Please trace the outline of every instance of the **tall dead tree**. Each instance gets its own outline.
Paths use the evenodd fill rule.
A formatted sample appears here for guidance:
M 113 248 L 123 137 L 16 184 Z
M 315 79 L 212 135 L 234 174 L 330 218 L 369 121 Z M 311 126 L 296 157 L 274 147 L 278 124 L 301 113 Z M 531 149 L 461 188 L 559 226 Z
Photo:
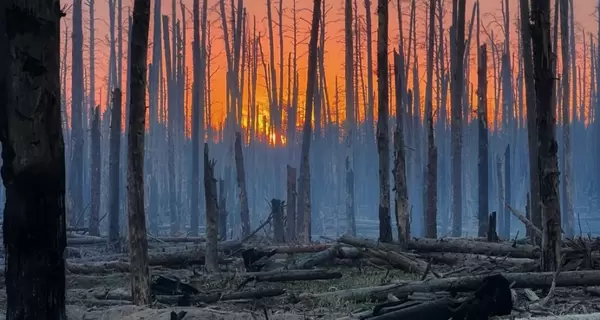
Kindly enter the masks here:
M 240 203 L 240 212 L 242 237 L 246 237 L 251 233 L 250 226 L 250 221 L 248 203 L 248 195 L 246 185 L 246 176 L 244 164 L 244 159 L 242 151 L 242 137 L 240 132 L 236 132 L 235 141 L 235 155 L 236 174 L 238 189 L 238 195 Z
M 157 159 L 160 153 L 156 150 L 158 147 L 158 138 L 160 106 L 160 89 L 162 81 L 161 72 L 162 53 L 161 22 L 161 0 L 154 0 L 153 27 L 153 31 L 152 62 L 149 71 L 149 122 L 150 148 L 146 151 L 149 161 L 146 163 L 148 172 L 150 172 L 149 190 L 150 194 L 149 217 L 151 233 L 158 234 L 159 190 L 159 185 L 157 175 L 158 170 Z
M 453 0 L 453 19 L 454 43 L 452 43 L 452 53 L 451 57 L 452 67 L 451 96 L 451 132 L 452 168 L 451 172 L 452 186 L 452 213 L 453 217 L 452 226 L 452 234 L 456 237 L 460 237 L 462 233 L 462 121 L 462 117 L 464 81 L 464 62 L 463 58 L 465 50 L 465 0 Z
M 312 134 L 312 127 L 311 118 L 314 99 L 305 99 L 305 107 L 304 122 L 302 136 L 302 141 L 300 165 L 298 199 L 297 206 L 298 222 L 303 225 L 303 230 L 301 238 L 306 243 L 310 242 L 311 236 L 311 209 L 310 186 L 310 164 L 309 160 L 310 152 L 310 145 Z M 319 22 L 321 14 L 321 0 L 314 0 L 309 47 L 306 97 L 313 97 L 317 80 L 317 45 L 319 33 Z
M 478 59 L 478 190 L 479 194 L 478 209 L 478 236 L 482 237 L 488 232 L 489 196 L 488 173 L 489 169 L 488 138 L 487 100 L 487 44 L 482 44 L 479 50 Z
M 432 100 L 433 76 L 433 66 L 435 39 L 435 20 L 436 0 L 430 0 L 429 15 L 429 30 L 427 54 L 427 83 L 425 96 L 426 110 L 425 110 L 427 137 L 427 151 L 426 182 L 424 195 L 425 199 L 425 236 L 429 238 L 437 238 L 437 151 L 433 129 L 433 104 Z
M 73 207 L 71 212 L 70 223 L 72 225 L 80 224 L 84 220 L 79 218 L 84 210 L 83 199 L 83 166 L 84 144 L 83 115 L 83 108 L 84 94 L 83 87 L 84 83 L 83 70 L 83 40 L 82 5 L 82 0 L 73 0 L 73 12 L 72 57 L 71 94 L 72 94 L 71 106 L 72 154 L 71 153 L 69 188 L 73 201 Z
M 374 113 L 374 99 L 373 78 L 372 37 L 371 6 L 371 0 L 365 0 L 365 5 L 366 13 L 365 17 L 366 21 L 366 33 L 367 75 L 367 100 L 368 102 L 367 111 L 365 118 L 368 142 L 372 142 L 374 130 L 373 131 Z M 404 54 L 401 50 L 400 55 Z
M 346 211 L 349 234 L 356 234 L 355 226 L 354 207 L 354 197 L 353 193 L 354 189 L 354 178 L 353 136 L 354 122 L 355 124 L 354 115 L 355 105 L 353 89 L 353 46 L 352 23 L 352 16 L 353 11 L 352 0 L 345 0 L 345 90 L 346 88 L 345 100 L 346 104 L 345 109 L 344 138 L 346 153 L 345 157 L 346 185 Z
M 377 135 L 377 144 L 379 159 L 379 187 L 380 191 L 379 208 L 379 240 L 383 242 L 390 242 L 393 240 L 391 227 L 390 206 L 390 178 L 389 180 L 390 169 L 389 132 L 388 125 L 389 111 L 388 106 L 389 102 L 388 81 L 388 0 L 378 0 L 378 6 L 377 10 L 378 20 L 377 66 L 378 90 L 378 112 Z
M 218 263 L 217 248 L 218 232 L 217 225 L 218 217 L 217 194 L 216 180 L 214 176 L 214 171 L 215 161 L 210 161 L 208 144 L 204 143 L 204 183 L 206 210 L 206 233 L 207 237 L 205 257 L 205 265 L 208 271 L 214 272 L 218 271 L 219 266 Z
M 558 148 L 556 140 L 556 122 L 555 115 L 556 107 L 553 102 L 554 90 L 554 56 L 552 49 L 550 30 L 551 26 L 550 19 L 550 0 L 532 0 L 532 14 L 531 37 L 533 45 L 534 61 L 535 88 L 537 105 L 536 107 L 538 140 L 538 168 L 540 183 L 540 196 L 543 219 L 542 227 L 543 231 L 542 242 L 541 267 L 542 271 L 553 271 L 558 269 L 560 263 L 561 237 L 561 220 L 558 185 L 559 176 L 557 154 Z
M 64 16 L 58 0 L 46 1 L 0 1 L 0 96 L 0 141 L 2 145 L 2 178 L 6 191 L 6 201 L 4 209 L 3 237 L 6 254 L 5 268 L 6 302 L 6 319 L 66 320 L 65 299 L 65 262 L 66 236 L 65 213 L 65 150 L 61 123 L 60 62 L 60 18 Z
M 144 146 L 146 119 L 146 96 L 147 56 L 150 8 L 150 0 L 135 0 L 133 12 L 131 53 L 131 80 L 129 88 L 131 100 L 129 108 L 130 112 L 128 136 L 128 168 L 127 173 L 128 189 L 128 206 L 130 265 L 132 281 L 132 302 L 137 305 L 145 305 L 150 303 L 150 285 L 148 261 L 148 246 L 146 232 L 146 222 L 144 202 Z
M 408 198 L 408 190 L 406 176 L 406 171 L 405 148 L 403 126 L 403 112 L 402 104 L 403 94 L 401 81 L 404 71 L 401 66 L 400 55 L 394 51 L 394 56 L 395 84 L 396 124 L 394 132 L 394 170 L 393 168 L 394 179 L 396 218 L 397 222 L 398 240 L 401 245 L 406 244 L 410 239 L 410 218 Z
M 538 167 L 538 152 L 537 143 L 538 137 L 536 121 L 536 90 L 534 80 L 534 69 L 530 27 L 530 13 L 528 0 L 520 0 L 520 17 L 522 50 L 526 93 L 525 97 L 526 103 L 527 126 L 528 140 L 530 175 L 531 211 L 532 221 L 534 225 L 541 229 L 541 225 L 540 188 L 539 172 Z
M 109 163 L 109 202 L 108 206 L 109 210 L 109 244 L 117 251 L 120 247 L 120 205 L 119 201 L 120 193 L 120 148 L 121 143 L 120 134 L 121 134 L 122 96 L 120 88 L 116 88 L 112 94 L 112 102 L 110 130 Z
M 89 225 L 89 233 L 93 236 L 99 236 L 100 209 L 101 199 L 101 174 L 102 176 L 101 164 L 102 160 L 101 145 L 100 113 L 99 106 L 98 105 L 92 111 L 91 143 L 91 175 L 90 173 L 91 181 L 91 209 Z
M 573 188 L 572 179 L 573 177 L 571 139 L 571 120 L 569 106 L 571 88 L 569 86 L 570 59 L 569 52 L 569 7 L 568 0 L 560 0 L 560 6 L 561 47 L 562 59 L 562 73 L 561 77 L 562 83 L 562 115 L 563 137 L 563 151 L 562 170 L 564 178 L 562 193 L 564 216 L 563 229 L 567 237 L 572 237 L 574 230 L 574 214 L 572 197 L 573 193 Z M 571 107 L 576 108 L 575 103 Z

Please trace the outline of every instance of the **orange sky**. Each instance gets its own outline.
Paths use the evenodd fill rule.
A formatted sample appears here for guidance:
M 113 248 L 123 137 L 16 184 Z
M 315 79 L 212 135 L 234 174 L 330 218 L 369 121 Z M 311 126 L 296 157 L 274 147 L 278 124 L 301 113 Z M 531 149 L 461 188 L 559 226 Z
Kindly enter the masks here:
M 325 47 L 325 62 L 326 76 L 330 99 L 333 103 L 336 76 L 343 92 L 343 78 L 344 74 L 343 57 L 344 47 L 343 0 L 324 0 L 328 9 L 326 28 L 327 36 Z M 96 19 L 96 103 L 101 101 L 104 109 L 106 100 L 106 84 L 109 52 L 108 47 L 108 0 L 96 0 L 95 11 Z M 302 103 L 305 89 L 306 67 L 312 0 L 297 0 L 296 6 L 298 11 L 298 62 L 300 77 L 300 94 Z M 218 13 L 218 0 L 209 0 L 209 21 L 212 21 L 212 33 L 213 59 L 211 63 L 212 72 L 226 70 L 224 47 L 221 30 L 221 22 Z M 596 0 L 575 0 L 575 24 L 589 32 L 596 33 L 595 10 Z M 225 72 L 216 72 L 212 79 L 212 105 L 214 126 L 224 118 L 225 82 Z M 501 0 L 483 0 L 481 4 L 482 23 L 490 30 L 494 30 L 497 41 L 503 41 L 503 36 L 495 21 L 501 21 Z M 425 25 L 427 5 L 424 0 L 417 0 L 417 33 L 421 78 L 424 86 L 425 56 Z M 294 0 L 284 0 L 284 86 L 287 86 L 287 58 L 292 49 L 292 24 L 291 13 Z M 250 19 L 256 17 L 258 32 L 267 36 L 266 0 L 244 0 Z M 188 10 L 186 26 L 187 30 L 186 53 L 187 65 L 191 70 L 192 62 L 191 45 L 192 31 L 191 12 L 193 0 L 179 0 L 177 4 L 177 16 L 181 18 L 179 1 L 183 1 Z M 396 9 L 396 0 L 390 0 L 390 52 L 398 43 L 398 27 Z M 259 59 L 258 74 L 258 101 L 261 113 L 267 115 L 265 85 L 263 79 L 262 65 Z M 518 35 L 517 30 L 518 0 L 509 0 L 511 8 L 511 41 L 515 51 Z M 84 4 L 84 63 L 87 69 L 88 64 L 89 8 Z M 375 66 L 377 18 L 376 13 L 376 0 L 371 0 L 373 42 L 373 62 Z M 129 0 L 123 0 L 124 37 L 127 36 L 127 11 L 133 2 Z M 403 6 L 406 16 L 403 20 L 405 38 L 408 34 L 408 25 L 409 1 L 403 0 Z M 581 63 L 583 43 L 581 31 L 577 29 L 578 63 Z M 474 50 L 472 48 L 471 77 L 470 82 L 476 85 L 475 69 L 476 65 Z M 265 60 L 269 60 L 268 40 L 265 36 L 262 43 Z M 170 15 L 171 1 L 163 0 L 163 14 Z M 467 0 L 467 29 L 469 21 L 474 0 Z M 357 0 L 360 16 L 365 14 L 364 0 Z M 275 15 L 274 27 L 275 45 L 278 45 L 278 32 Z M 279 67 L 278 48 L 275 48 L 275 64 Z M 71 20 L 68 15 L 63 21 L 71 29 Z M 279 1 L 272 0 L 274 16 Z M 343 95 L 341 95 L 340 112 L 343 119 Z M 444 0 L 447 11 L 451 6 L 451 0 Z M 445 21 L 448 29 L 450 16 L 448 12 Z M 488 98 L 493 99 L 493 91 L 488 89 Z M 363 65 L 366 70 L 366 54 L 363 53 Z M 287 87 L 284 87 L 284 101 L 287 96 Z M 487 39 L 487 35 L 481 34 L 482 41 Z M 374 78 L 375 92 L 378 81 Z M 122 72 L 125 81 L 126 69 Z M 126 67 L 125 56 L 122 67 Z M 365 37 L 364 32 L 361 36 L 363 42 Z M 61 41 L 71 41 L 70 37 Z M 488 59 L 491 68 L 491 55 Z M 426 92 L 422 86 L 421 94 Z M 153 56 L 149 50 L 149 59 Z M 66 58 L 70 61 L 70 52 Z M 70 101 L 69 93 L 66 101 Z M 149 40 L 152 41 L 152 31 Z M 69 4 L 67 0 L 62 4 Z M 66 86 L 70 86 L 69 79 Z

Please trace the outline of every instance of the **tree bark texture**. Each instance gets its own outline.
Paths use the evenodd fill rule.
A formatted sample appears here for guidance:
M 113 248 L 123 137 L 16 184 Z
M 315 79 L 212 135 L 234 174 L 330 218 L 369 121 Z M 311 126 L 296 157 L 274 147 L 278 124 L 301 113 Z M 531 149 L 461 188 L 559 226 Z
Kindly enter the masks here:
M 296 240 L 296 225 L 297 221 L 296 214 L 296 204 L 297 200 L 296 183 L 296 169 L 288 165 L 287 168 L 287 191 L 286 212 L 287 234 L 287 241 L 292 241 L 292 242 Z
M 150 303 L 150 283 L 148 261 L 148 247 L 146 231 L 146 222 L 144 200 L 144 145 L 146 122 L 146 102 L 147 56 L 150 8 L 150 0 L 135 0 L 133 12 L 131 53 L 131 80 L 129 89 L 131 99 L 129 108 L 130 112 L 128 136 L 128 166 L 127 175 L 129 238 L 130 264 L 131 270 L 133 303 L 137 305 L 145 305 Z
M 122 96 L 120 88 L 116 88 L 112 94 L 112 106 L 111 113 L 109 159 L 109 232 L 109 242 L 115 249 L 119 247 L 120 235 L 120 182 L 120 149 L 121 141 L 120 137 L 121 131 L 121 123 L 122 105 L 121 98 Z
M 3 228 L 6 257 L 5 265 L 6 301 L 6 320 L 66 320 L 65 303 L 65 265 L 64 252 L 66 248 L 65 183 L 65 154 L 61 118 L 61 102 L 59 69 L 60 61 L 60 18 L 65 15 L 61 12 L 59 1 L 10 0 L 0 2 L 0 115 L 0 141 L 2 145 L 2 178 L 6 191 Z
M 396 125 L 394 133 L 394 167 L 393 171 L 395 184 L 395 203 L 398 237 L 399 243 L 404 244 L 410 239 L 410 217 L 406 173 L 405 147 L 403 125 L 403 112 L 402 105 L 403 93 L 401 81 L 403 71 L 400 62 L 401 56 L 394 51 L 394 59 L 396 102 Z
M 478 191 L 479 195 L 478 204 L 478 236 L 483 237 L 488 232 L 489 194 L 489 162 L 488 139 L 487 97 L 487 44 L 482 44 L 479 50 L 478 63 L 478 154 Z
M 208 144 L 204 143 L 204 184 L 205 192 L 206 214 L 206 231 L 207 237 L 205 261 L 206 261 L 206 269 L 211 272 L 217 272 L 219 267 L 218 264 L 217 248 L 218 238 L 217 222 L 218 218 L 217 191 L 216 180 L 214 176 L 214 171 L 215 161 L 210 161 Z
M 379 202 L 379 240 L 383 242 L 392 242 L 392 235 L 390 211 L 390 159 L 388 126 L 389 110 L 388 73 L 388 0 L 378 0 L 378 6 L 377 10 L 378 20 L 377 70 L 378 84 L 378 113 L 377 136 L 377 143 L 379 159 L 379 189 L 380 193 Z
M 251 231 L 250 228 L 250 221 L 248 201 L 248 196 L 246 184 L 246 177 L 243 153 L 242 150 L 242 140 L 240 132 L 236 132 L 235 147 L 235 153 L 236 175 L 239 195 L 240 207 L 240 216 L 242 224 L 242 237 L 245 237 L 249 235 Z
M 554 55 L 550 41 L 550 0 L 533 0 L 532 5 L 532 21 L 531 34 L 534 50 L 534 64 L 535 86 L 537 106 L 536 105 L 538 139 L 537 143 L 538 151 L 538 167 L 540 186 L 540 195 L 543 225 L 541 268 L 544 271 L 553 271 L 558 268 L 560 261 L 561 237 L 561 220 L 558 185 L 559 172 L 557 155 L 558 147 L 556 139 L 556 120 L 555 116 L 556 106 L 553 100 L 555 86 L 554 84 L 555 78 L 553 68 Z
M 91 236 L 100 236 L 99 229 L 101 195 L 101 164 L 102 160 L 101 143 L 100 114 L 99 106 L 96 106 L 93 110 L 92 118 L 91 139 L 91 211 L 89 225 L 89 231 Z
M 424 223 L 425 237 L 430 238 L 437 238 L 437 170 L 438 166 L 437 162 L 437 149 L 435 143 L 435 138 L 433 130 L 433 105 L 432 100 L 434 52 L 435 26 L 434 22 L 435 20 L 436 0 L 431 0 L 429 10 L 429 33 L 427 53 L 427 84 L 425 96 L 426 102 L 426 110 L 425 115 L 426 119 L 427 141 L 427 162 L 425 170 L 425 187 L 424 200 L 425 212 Z

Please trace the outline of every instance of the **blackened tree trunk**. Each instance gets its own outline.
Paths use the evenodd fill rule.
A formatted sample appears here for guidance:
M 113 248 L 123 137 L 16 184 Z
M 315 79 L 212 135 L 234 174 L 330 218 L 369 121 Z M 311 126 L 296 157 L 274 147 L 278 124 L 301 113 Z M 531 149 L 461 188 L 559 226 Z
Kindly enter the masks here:
M 425 225 L 425 236 L 428 238 L 437 238 L 437 149 L 435 143 L 435 137 L 433 131 L 433 112 L 432 99 L 433 77 L 433 69 L 435 29 L 435 20 L 436 0 L 431 0 L 429 10 L 429 33 L 427 53 L 427 84 L 425 98 L 426 108 L 425 112 L 427 136 L 427 155 L 425 195 L 425 215 L 424 219 Z
M 561 220 L 558 185 L 559 176 L 557 154 L 558 148 L 556 140 L 556 120 L 555 115 L 556 107 L 553 101 L 555 76 L 553 68 L 554 56 L 550 39 L 550 0 L 533 0 L 532 5 L 532 18 L 531 35 L 534 51 L 534 64 L 535 88 L 537 104 L 536 108 L 538 140 L 538 168 L 540 183 L 540 192 L 541 208 L 543 208 L 542 227 L 543 231 L 542 242 L 541 267 L 542 271 L 553 271 L 559 268 L 561 243 Z
M 540 184 L 538 166 L 537 130 L 536 123 L 536 97 L 534 79 L 534 72 L 530 26 L 530 13 L 528 0 L 520 0 L 520 13 L 521 28 L 520 32 L 523 49 L 521 51 L 523 56 L 524 74 L 525 78 L 527 126 L 529 153 L 530 177 L 531 205 L 531 219 L 534 225 L 541 229 L 541 225 L 540 188 Z
M 479 194 L 478 211 L 478 237 L 484 237 L 488 230 L 489 196 L 488 184 L 489 176 L 488 131 L 487 106 L 487 44 L 482 44 L 479 50 L 478 61 L 478 152 L 478 190 Z
M 401 81 L 403 72 L 400 61 L 401 57 L 394 51 L 395 89 L 396 119 L 396 124 L 394 134 L 394 167 L 393 172 L 394 176 L 395 202 L 396 215 L 398 236 L 398 240 L 401 245 L 405 245 L 410 239 L 410 220 L 407 185 L 406 174 L 405 148 L 403 126 L 403 109 L 402 107 L 403 93 Z
M 389 114 L 388 106 L 389 102 L 388 81 L 388 0 L 378 0 L 378 10 L 377 8 L 378 21 L 377 71 L 378 83 L 378 113 L 377 136 L 377 143 L 379 159 L 379 187 L 380 191 L 379 208 L 379 240 L 383 242 L 392 242 L 392 235 L 390 211 L 390 160 L 388 122 Z
M 148 246 L 146 232 L 146 222 L 144 204 L 144 149 L 146 105 L 146 77 L 147 69 L 146 65 L 147 57 L 150 7 L 150 0 L 135 0 L 133 13 L 131 55 L 131 80 L 129 89 L 131 99 L 129 108 L 130 114 L 128 136 L 128 167 L 127 176 L 129 231 L 130 263 L 132 282 L 132 299 L 135 304 L 140 305 L 150 304 L 150 285 L 148 262 Z
M 238 188 L 238 193 L 240 204 L 240 217 L 242 225 L 242 236 L 246 237 L 251 233 L 250 226 L 250 221 L 248 201 L 248 195 L 246 185 L 246 176 L 244 163 L 244 159 L 242 149 L 242 138 L 240 132 L 236 132 L 235 139 L 235 154 L 236 176 Z
M 302 140 L 299 185 L 298 196 L 299 194 L 298 209 L 298 222 L 302 221 L 303 226 L 302 239 L 305 242 L 310 242 L 311 236 L 311 217 L 310 178 L 310 164 L 309 160 L 312 131 L 312 125 L 311 121 L 313 108 L 313 99 L 306 99 L 304 122 L 302 136 Z M 313 14 L 311 28 L 309 47 L 306 97 L 313 97 L 317 80 L 317 46 L 319 31 L 319 22 L 321 14 L 321 0 L 314 0 L 313 9 Z
M 66 247 L 65 204 L 65 152 L 61 122 L 61 102 L 59 69 L 60 63 L 60 18 L 65 15 L 61 12 L 59 1 L 0 1 L 0 102 L 0 141 L 2 145 L 2 177 L 6 191 L 3 228 L 6 257 L 5 266 L 6 300 L 6 320 L 66 320 L 65 303 L 65 266 L 64 251 Z
M 72 43 L 73 41 L 72 60 L 71 93 L 72 93 L 71 108 L 71 119 L 72 141 L 73 141 L 69 174 L 70 172 L 69 188 L 73 201 L 73 207 L 71 211 L 70 224 L 75 225 L 79 224 L 84 221 L 81 217 L 84 209 L 83 200 L 83 157 L 84 153 L 83 106 L 84 95 L 83 88 L 84 83 L 83 70 L 83 37 L 82 14 L 82 0 L 73 0 L 73 28 Z
M 120 89 L 116 88 L 112 94 L 112 104 L 110 130 L 109 165 L 109 214 L 109 243 L 112 248 L 119 251 L 120 247 L 120 205 L 119 201 L 120 193 L 120 152 L 121 138 L 120 140 L 121 128 L 122 103 L 121 100 L 122 95 Z
M 296 201 L 297 197 L 296 188 L 296 169 L 288 165 L 287 168 L 287 195 L 286 212 L 287 234 L 287 240 L 292 242 L 296 240 Z
M 218 237 L 217 222 L 218 218 L 217 195 L 216 179 L 214 177 L 214 171 L 215 161 L 210 161 L 208 144 L 204 143 L 204 185 L 206 209 L 206 236 L 207 240 L 206 244 L 205 261 L 206 270 L 213 272 L 218 271 L 217 244 Z M 225 188 L 222 188 L 221 192 L 222 196 Z
M 89 225 L 89 231 L 91 236 L 99 236 L 99 223 L 100 215 L 101 193 L 101 141 L 100 118 L 100 113 L 99 106 L 96 106 L 93 110 L 92 118 L 91 139 L 91 207 L 91 211 Z
M 205 137 L 200 138 L 200 119 L 203 118 L 203 112 L 200 107 L 201 102 L 199 96 L 201 89 L 199 88 L 200 82 L 200 75 L 205 76 L 200 69 L 200 30 L 199 26 L 200 14 L 199 0 L 193 0 L 193 41 L 192 45 L 193 59 L 193 68 L 198 71 L 193 73 L 192 109 L 191 122 L 192 138 L 191 136 L 192 150 L 192 166 L 190 184 L 190 189 L 191 194 L 189 195 L 190 203 L 190 233 L 193 237 L 198 235 L 198 228 L 200 212 L 199 202 L 200 182 L 200 143 Z
M 452 235 L 456 237 L 460 237 L 462 233 L 462 120 L 464 81 L 464 67 L 463 58 L 465 50 L 465 0 L 453 0 L 453 23 L 455 35 L 453 45 L 455 51 L 451 85 L 452 85 L 451 118 L 451 135 L 452 163 L 451 178 L 452 176 L 452 213 L 453 217 L 452 230 Z
M 346 192 L 345 196 L 346 208 L 346 214 L 348 226 L 347 230 L 350 234 L 355 235 L 356 231 L 354 208 L 354 168 L 353 145 L 353 141 L 355 102 L 353 90 L 353 46 L 352 23 L 352 18 L 353 8 L 351 0 L 346 0 L 344 9 L 345 15 L 345 100 L 346 104 L 345 113 L 344 131 L 345 155 L 345 180 Z

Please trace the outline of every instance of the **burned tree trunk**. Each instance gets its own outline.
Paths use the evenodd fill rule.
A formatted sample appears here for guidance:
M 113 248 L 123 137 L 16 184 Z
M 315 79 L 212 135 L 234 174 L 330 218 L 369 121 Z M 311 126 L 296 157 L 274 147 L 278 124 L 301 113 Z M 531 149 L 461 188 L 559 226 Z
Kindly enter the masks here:
M 204 102 L 200 100 L 200 95 L 204 88 L 200 88 L 200 77 L 204 77 L 203 71 L 199 70 L 201 62 L 200 45 L 200 30 L 199 25 L 200 15 L 199 0 L 193 0 L 193 41 L 192 45 L 193 59 L 193 68 L 197 71 L 193 72 L 192 106 L 191 125 L 192 135 L 191 139 L 192 145 L 192 163 L 190 184 L 190 193 L 189 197 L 190 203 L 190 233 L 193 237 L 198 235 L 198 228 L 200 212 L 199 203 L 200 181 L 200 144 L 204 139 L 204 135 L 200 136 L 200 127 L 204 113 L 200 105 Z
M 426 110 L 425 110 L 427 137 L 427 157 L 425 195 L 426 202 L 425 205 L 425 236 L 429 238 L 437 238 L 437 150 L 435 143 L 435 138 L 433 130 L 433 113 L 432 98 L 433 76 L 434 43 L 435 35 L 435 16 L 436 0 L 431 0 L 429 10 L 429 39 L 427 57 L 427 84 L 425 97 L 426 101 Z
M 121 96 L 121 89 L 117 88 L 113 91 L 110 129 L 109 172 L 109 228 L 109 243 L 111 247 L 117 251 L 121 247 L 120 242 L 120 205 L 119 201 L 120 193 L 120 152 L 121 138 L 120 140 L 122 107 Z
M 531 202 L 531 218 L 533 223 L 536 227 L 541 228 L 540 185 L 538 166 L 538 148 L 537 146 L 538 136 L 536 124 L 536 90 L 534 82 L 534 69 L 532 53 L 532 48 L 530 28 L 530 13 L 528 0 L 520 0 L 521 39 L 523 47 L 522 51 L 524 68 L 526 95 L 526 107 L 529 154 L 530 176 Z
M 66 320 L 65 301 L 65 268 L 64 251 L 66 247 L 65 204 L 65 152 L 61 121 L 61 101 L 59 67 L 60 63 L 60 18 L 65 15 L 60 11 L 59 1 L 21 1 L 1 1 L 0 6 L 0 59 L 0 139 L 2 145 L 2 178 L 6 191 L 3 230 L 6 255 L 5 268 L 5 278 L 7 299 L 6 319 Z M 8 52 L 18 52 L 14 56 Z
M 312 127 L 311 118 L 313 106 L 313 99 L 306 99 L 304 122 L 302 136 L 302 141 L 299 185 L 298 218 L 298 222 L 302 221 L 303 225 L 302 240 L 308 243 L 311 238 L 311 210 L 310 206 L 311 202 L 310 193 L 310 164 L 309 160 L 310 150 L 310 144 L 312 133 Z M 319 32 L 319 23 L 321 12 L 321 0 L 314 0 L 313 9 L 313 14 L 311 28 L 309 47 L 306 97 L 313 97 L 317 80 L 317 44 Z
M 351 0 L 346 0 L 345 3 L 345 98 L 346 104 L 344 128 L 344 140 L 346 152 L 345 159 L 346 197 L 345 197 L 348 228 L 350 234 L 356 234 L 356 230 L 354 210 L 354 170 L 353 141 L 354 119 L 355 105 L 353 89 L 353 46 L 352 23 L 352 16 L 353 8 Z
M 456 237 L 460 237 L 462 233 L 462 130 L 462 114 L 464 82 L 464 67 L 463 59 L 465 48 L 465 0 L 453 0 L 453 24 L 454 34 L 453 52 L 454 54 L 451 87 L 452 94 L 451 109 L 451 133 L 452 167 L 451 173 L 452 185 L 452 213 L 453 217 L 452 228 L 452 235 Z
M 379 209 L 379 240 L 383 242 L 392 242 L 392 236 L 390 210 L 390 185 L 389 178 L 390 164 L 388 122 L 389 113 L 388 106 L 388 47 L 388 4 L 387 0 L 378 0 L 378 7 L 377 11 L 378 19 L 377 71 L 378 83 L 378 113 L 377 136 L 377 143 L 379 159 L 379 186 L 380 190 Z
M 217 272 L 219 267 L 218 263 L 217 248 L 218 233 L 217 228 L 217 217 L 218 213 L 217 200 L 217 193 L 216 180 L 214 176 L 214 171 L 215 161 L 209 161 L 209 153 L 208 144 L 204 143 L 204 185 L 206 209 L 206 236 L 207 240 L 206 245 L 205 265 L 207 270 L 211 272 Z
M 572 237 L 574 230 L 574 215 L 572 197 L 573 192 L 572 177 L 572 161 L 571 138 L 571 122 L 569 108 L 570 92 L 569 81 L 570 63 L 569 50 L 569 23 L 568 19 L 569 15 L 569 5 L 567 0 L 560 0 L 561 49 L 562 57 L 562 73 L 561 77 L 562 83 L 562 108 L 563 142 L 563 151 L 562 170 L 564 177 L 562 193 L 564 216 L 563 228 L 567 237 Z M 575 103 L 571 107 L 576 108 Z
M 69 188 L 73 201 L 73 207 L 71 211 L 70 225 L 80 225 L 83 220 L 81 217 L 84 210 L 83 199 L 83 174 L 84 134 L 83 123 L 84 93 L 83 88 L 84 84 L 83 67 L 83 37 L 82 14 L 82 0 L 75 0 L 73 3 L 73 29 L 72 42 L 73 40 L 72 61 L 71 92 L 72 93 L 71 108 L 71 125 L 72 135 L 71 137 L 73 142 L 69 172 L 70 173 L 69 184 Z
M 245 237 L 249 235 L 251 231 L 250 228 L 250 222 L 247 191 L 246 184 L 246 177 L 243 154 L 242 149 L 242 140 L 240 132 L 236 132 L 235 147 L 236 180 L 237 180 L 239 194 L 240 208 L 240 217 L 242 224 L 242 237 Z
M 543 209 L 541 270 L 546 271 L 553 271 L 559 268 L 561 243 L 561 220 L 558 185 L 558 170 L 556 132 L 555 106 L 553 102 L 555 77 L 553 69 L 554 57 L 550 40 L 550 0 L 533 0 L 532 5 L 532 18 L 531 35 L 534 51 L 534 64 L 535 88 L 537 104 L 536 108 L 538 140 L 538 169 L 540 185 L 540 202 Z
M 297 197 L 296 188 L 296 169 L 288 165 L 287 168 L 287 197 L 286 212 L 287 234 L 287 241 L 296 241 L 296 224 L 297 220 L 296 215 L 296 202 Z
M 135 0 L 133 12 L 131 55 L 131 78 L 129 90 L 131 99 L 129 108 L 130 112 L 128 136 L 128 167 L 127 174 L 129 238 L 130 263 L 132 282 L 132 302 L 138 305 L 145 305 L 150 303 L 150 285 L 148 262 L 148 246 L 146 232 L 146 222 L 144 200 L 144 147 L 146 120 L 146 89 L 147 69 L 146 65 L 147 57 L 150 7 L 150 0 Z
M 101 154 L 102 156 L 101 147 L 100 113 L 99 106 L 96 106 L 93 110 L 92 118 L 91 145 L 91 212 L 89 224 L 89 233 L 93 236 L 99 236 L 99 228 L 101 196 Z
M 483 237 L 488 231 L 489 193 L 488 186 L 489 174 L 488 134 L 487 103 L 487 44 L 482 44 L 479 50 L 478 61 L 478 152 L 478 188 L 479 194 L 478 211 L 478 236 Z
M 406 167 L 403 125 L 403 113 L 402 104 L 403 94 L 401 81 L 403 72 L 400 62 L 401 57 L 394 51 L 395 88 L 396 118 L 396 125 L 394 133 L 394 167 L 393 171 L 395 184 L 395 202 L 398 238 L 399 243 L 403 245 L 410 240 L 410 220 L 406 174 Z

